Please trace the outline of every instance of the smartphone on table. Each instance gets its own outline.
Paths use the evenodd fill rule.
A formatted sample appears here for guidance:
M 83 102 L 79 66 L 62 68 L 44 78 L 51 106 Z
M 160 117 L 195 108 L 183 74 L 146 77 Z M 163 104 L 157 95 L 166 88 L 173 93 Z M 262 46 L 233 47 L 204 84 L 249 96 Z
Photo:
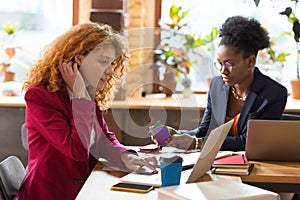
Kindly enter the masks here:
M 132 192 L 142 193 L 146 193 L 152 190 L 155 187 L 151 186 L 138 184 L 124 183 L 118 183 L 114 185 L 111 188 L 111 190 L 123 191 Z

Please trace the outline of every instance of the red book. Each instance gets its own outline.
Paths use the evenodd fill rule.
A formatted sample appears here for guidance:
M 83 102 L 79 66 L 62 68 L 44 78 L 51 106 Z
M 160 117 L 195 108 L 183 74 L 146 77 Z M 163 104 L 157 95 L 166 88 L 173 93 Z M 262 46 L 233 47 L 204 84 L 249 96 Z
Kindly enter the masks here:
M 213 164 L 213 167 L 237 168 L 248 168 L 249 164 L 247 159 L 245 155 L 243 154 L 237 154 L 233 155 L 221 158 L 215 160 Z

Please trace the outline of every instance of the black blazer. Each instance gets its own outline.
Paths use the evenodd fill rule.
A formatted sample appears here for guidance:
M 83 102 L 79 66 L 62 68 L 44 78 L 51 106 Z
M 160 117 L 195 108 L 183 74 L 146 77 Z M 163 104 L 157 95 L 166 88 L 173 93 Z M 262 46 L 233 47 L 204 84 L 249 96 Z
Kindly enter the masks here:
M 280 119 L 284 111 L 287 99 L 287 89 L 277 82 L 267 76 L 262 74 L 256 66 L 254 72 L 254 79 L 242 108 L 238 124 L 238 136 L 227 136 L 222 146 L 221 150 L 229 150 L 236 151 L 245 150 L 246 137 L 247 133 L 247 121 L 250 119 Z M 225 120 L 227 105 L 230 92 L 230 87 L 225 85 L 220 75 L 212 79 L 209 90 L 206 109 L 199 127 L 190 131 L 181 130 L 181 132 L 195 135 L 198 137 L 206 137 L 211 130 L 225 123 Z

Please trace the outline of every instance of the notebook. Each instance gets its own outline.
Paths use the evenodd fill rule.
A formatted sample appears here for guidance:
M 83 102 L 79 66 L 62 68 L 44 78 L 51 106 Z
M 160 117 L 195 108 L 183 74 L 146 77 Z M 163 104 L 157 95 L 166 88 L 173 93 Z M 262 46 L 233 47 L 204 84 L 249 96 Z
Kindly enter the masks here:
M 192 169 L 182 171 L 181 178 L 181 184 L 186 183 L 190 183 L 194 182 L 203 176 L 206 172 L 210 170 L 213 162 L 219 151 L 234 121 L 232 120 L 224 124 L 211 131 L 207 139 L 200 152 L 196 162 L 192 168 Z M 159 169 L 157 174 L 140 174 L 132 172 L 120 178 L 120 182 L 133 183 L 147 185 L 151 185 L 157 187 L 161 187 L 161 175 Z
M 247 135 L 245 152 L 248 159 L 251 160 L 277 161 L 300 161 L 300 147 L 299 143 L 300 139 L 300 121 L 278 120 L 248 120 L 248 130 Z
M 231 168 L 247 168 L 249 164 L 247 157 L 243 154 L 236 154 L 229 156 L 218 159 L 216 159 L 213 163 L 212 167 L 216 167 Z

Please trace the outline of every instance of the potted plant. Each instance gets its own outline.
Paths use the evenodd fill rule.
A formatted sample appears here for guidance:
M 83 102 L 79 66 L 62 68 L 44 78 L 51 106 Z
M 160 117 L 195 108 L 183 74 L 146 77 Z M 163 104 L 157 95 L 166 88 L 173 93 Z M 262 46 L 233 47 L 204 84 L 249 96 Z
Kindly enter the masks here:
M 169 16 L 172 22 L 161 22 L 161 38 L 160 45 L 154 50 L 154 54 L 157 66 L 164 69 L 164 76 L 161 82 L 162 88 L 161 92 L 165 93 L 166 97 L 170 97 L 174 92 L 177 84 L 178 78 L 181 74 L 188 75 L 190 71 L 191 63 L 188 56 L 187 51 L 183 43 L 177 44 L 179 43 L 175 41 L 185 41 L 185 35 L 180 33 L 181 29 L 188 25 L 183 21 L 188 14 L 190 10 L 183 11 L 181 6 L 176 6 L 174 3 L 169 10 Z
M 162 22 L 160 23 L 161 27 L 161 38 L 160 45 L 155 49 L 154 53 L 157 66 L 166 68 L 165 69 L 164 79 L 162 81 L 163 88 L 162 92 L 166 93 L 166 96 L 171 96 L 175 90 L 176 85 L 179 80 L 184 88 L 188 88 L 188 90 L 192 92 L 191 89 L 192 82 L 189 76 L 190 70 L 192 66 L 196 61 L 191 60 L 191 57 L 195 57 L 195 55 L 202 57 L 199 52 L 201 51 L 195 51 L 198 47 L 206 45 L 210 45 L 208 48 L 209 51 L 215 51 L 212 43 L 218 36 L 218 29 L 215 27 L 213 27 L 211 32 L 202 38 L 201 35 L 198 35 L 191 33 L 186 34 L 189 29 L 188 24 L 184 20 L 188 14 L 190 10 L 183 10 L 181 6 L 176 6 L 178 5 L 174 4 L 170 7 L 169 14 L 171 21 L 170 23 Z
M 192 83 L 191 79 L 187 76 L 185 76 L 182 81 L 182 84 L 184 87 L 183 91 L 182 91 L 184 98 L 189 98 L 192 94 L 193 92 L 191 88 Z
M 191 64 L 187 55 L 182 48 L 177 48 L 164 45 L 163 46 L 159 46 L 154 52 L 157 61 L 157 65 L 165 67 L 165 71 L 164 78 L 162 81 L 163 88 L 162 92 L 164 92 L 168 98 L 169 97 L 174 93 L 176 87 L 177 81 L 176 79 L 182 74 L 186 77 L 187 77 L 190 71 Z
M 300 60 L 300 50 L 299 46 L 300 32 L 300 24 L 299 20 L 295 14 L 295 13 L 292 12 L 292 8 L 291 7 L 287 7 L 284 12 L 280 12 L 280 14 L 285 15 L 286 15 L 288 20 L 292 25 L 293 37 L 295 42 L 296 48 L 296 59 L 297 57 L 296 64 L 296 75 L 295 80 L 291 80 L 292 92 L 293 97 L 297 99 L 300 99 L 300 74 L 299 70 Z
M 264 72 L 275 80 L 279 82 L 281 82 L 281 71 L 284 66 L 284 64 L 286 61 L 286 57 L 290 56 L 290 53 L 286 53 L 281 49 L 277 43 L 277 39 L 286 34 L 282 33 L 279 37 L 275 37 L 271 38 L 271 42 L 270 47 L 259 51 L 258 53 L 258 57 L 257 62 Z
M 3 82 L 14 81 L 15 77 L 15 71 L 14 73 L 11 69 L 11 61 L 14 57 L 16 53 L 16 48 L 13 46 L 11 46 L 16 34 L 17 30 L 17 26 L 16 24 L 12 25 L 9 23 L 8 23 L 3 26 L 3 29 L 5 33 L 5 35 L 2 40 L 3 42 L 2 48 L 6 57 L 4 61 L 1 63 L 0 64 L 1 68 L 4 78 L 3 77 Z

